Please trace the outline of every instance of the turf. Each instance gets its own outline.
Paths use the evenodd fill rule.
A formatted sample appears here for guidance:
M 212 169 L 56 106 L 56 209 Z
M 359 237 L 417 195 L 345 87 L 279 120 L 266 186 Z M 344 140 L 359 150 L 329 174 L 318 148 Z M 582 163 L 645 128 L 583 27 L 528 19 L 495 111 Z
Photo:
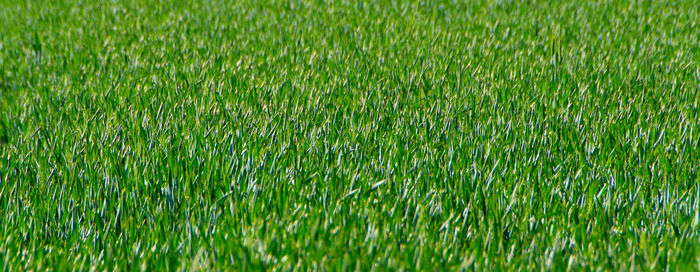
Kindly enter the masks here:
M 700 6 L 694 1 L 348 1 L 341 0 L 199 1 L 0 1 L 0 266 L 7 270 L 361 270 L 700 270 L 700 115 Z

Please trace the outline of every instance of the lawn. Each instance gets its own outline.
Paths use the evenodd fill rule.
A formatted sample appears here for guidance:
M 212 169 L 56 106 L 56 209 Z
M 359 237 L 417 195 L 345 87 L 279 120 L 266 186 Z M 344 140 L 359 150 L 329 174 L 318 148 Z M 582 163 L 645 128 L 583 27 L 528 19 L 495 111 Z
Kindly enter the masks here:
M 279 270 L 437 271 L 448 270 L 700 270 L 700 5 L 695 1 L 590 1 L 299 0 L 187 1 L 127 0 L 95 1 L 0 1 L 0 266 L 5 270 Z

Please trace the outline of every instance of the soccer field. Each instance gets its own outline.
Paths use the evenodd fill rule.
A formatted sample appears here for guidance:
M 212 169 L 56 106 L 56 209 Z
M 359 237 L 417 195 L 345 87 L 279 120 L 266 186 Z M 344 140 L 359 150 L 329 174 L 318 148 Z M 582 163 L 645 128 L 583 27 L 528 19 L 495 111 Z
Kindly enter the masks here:
M 700 270 L 700 4 L 696 1 L 581 1 L 311 0 L 173 1 L 139 0 L 83 1 L 0 1 L 0 266 L 5 270 L 231 271 L 366 271 L 661 270 Z

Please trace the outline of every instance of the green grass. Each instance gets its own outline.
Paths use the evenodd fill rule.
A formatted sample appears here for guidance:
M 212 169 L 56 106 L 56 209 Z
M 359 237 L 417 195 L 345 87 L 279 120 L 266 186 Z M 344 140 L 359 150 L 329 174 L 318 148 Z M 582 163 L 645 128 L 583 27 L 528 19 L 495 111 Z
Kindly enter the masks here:
M 5 269 L 106 270 L 264 270 L 513 270 L 700 270 L 700 6 L 694 1 L 366 1 L 273 0 L 269 1 L 19 1 L 0 0 L 0 267 Z

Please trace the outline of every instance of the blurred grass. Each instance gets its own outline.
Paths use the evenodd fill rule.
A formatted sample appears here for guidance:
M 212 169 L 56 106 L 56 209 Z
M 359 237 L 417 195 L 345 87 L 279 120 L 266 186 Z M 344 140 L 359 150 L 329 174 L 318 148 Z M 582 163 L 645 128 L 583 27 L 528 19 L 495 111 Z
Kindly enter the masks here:
M 550 270 L 698 270 L 700 205 L 698 151 L 700 83 L 699 5 L 694 1 L 368 1 L 177 1 L 5 1 L 0 1 L 0 257 L 4 269 L 107 270 L 371 270 Z

